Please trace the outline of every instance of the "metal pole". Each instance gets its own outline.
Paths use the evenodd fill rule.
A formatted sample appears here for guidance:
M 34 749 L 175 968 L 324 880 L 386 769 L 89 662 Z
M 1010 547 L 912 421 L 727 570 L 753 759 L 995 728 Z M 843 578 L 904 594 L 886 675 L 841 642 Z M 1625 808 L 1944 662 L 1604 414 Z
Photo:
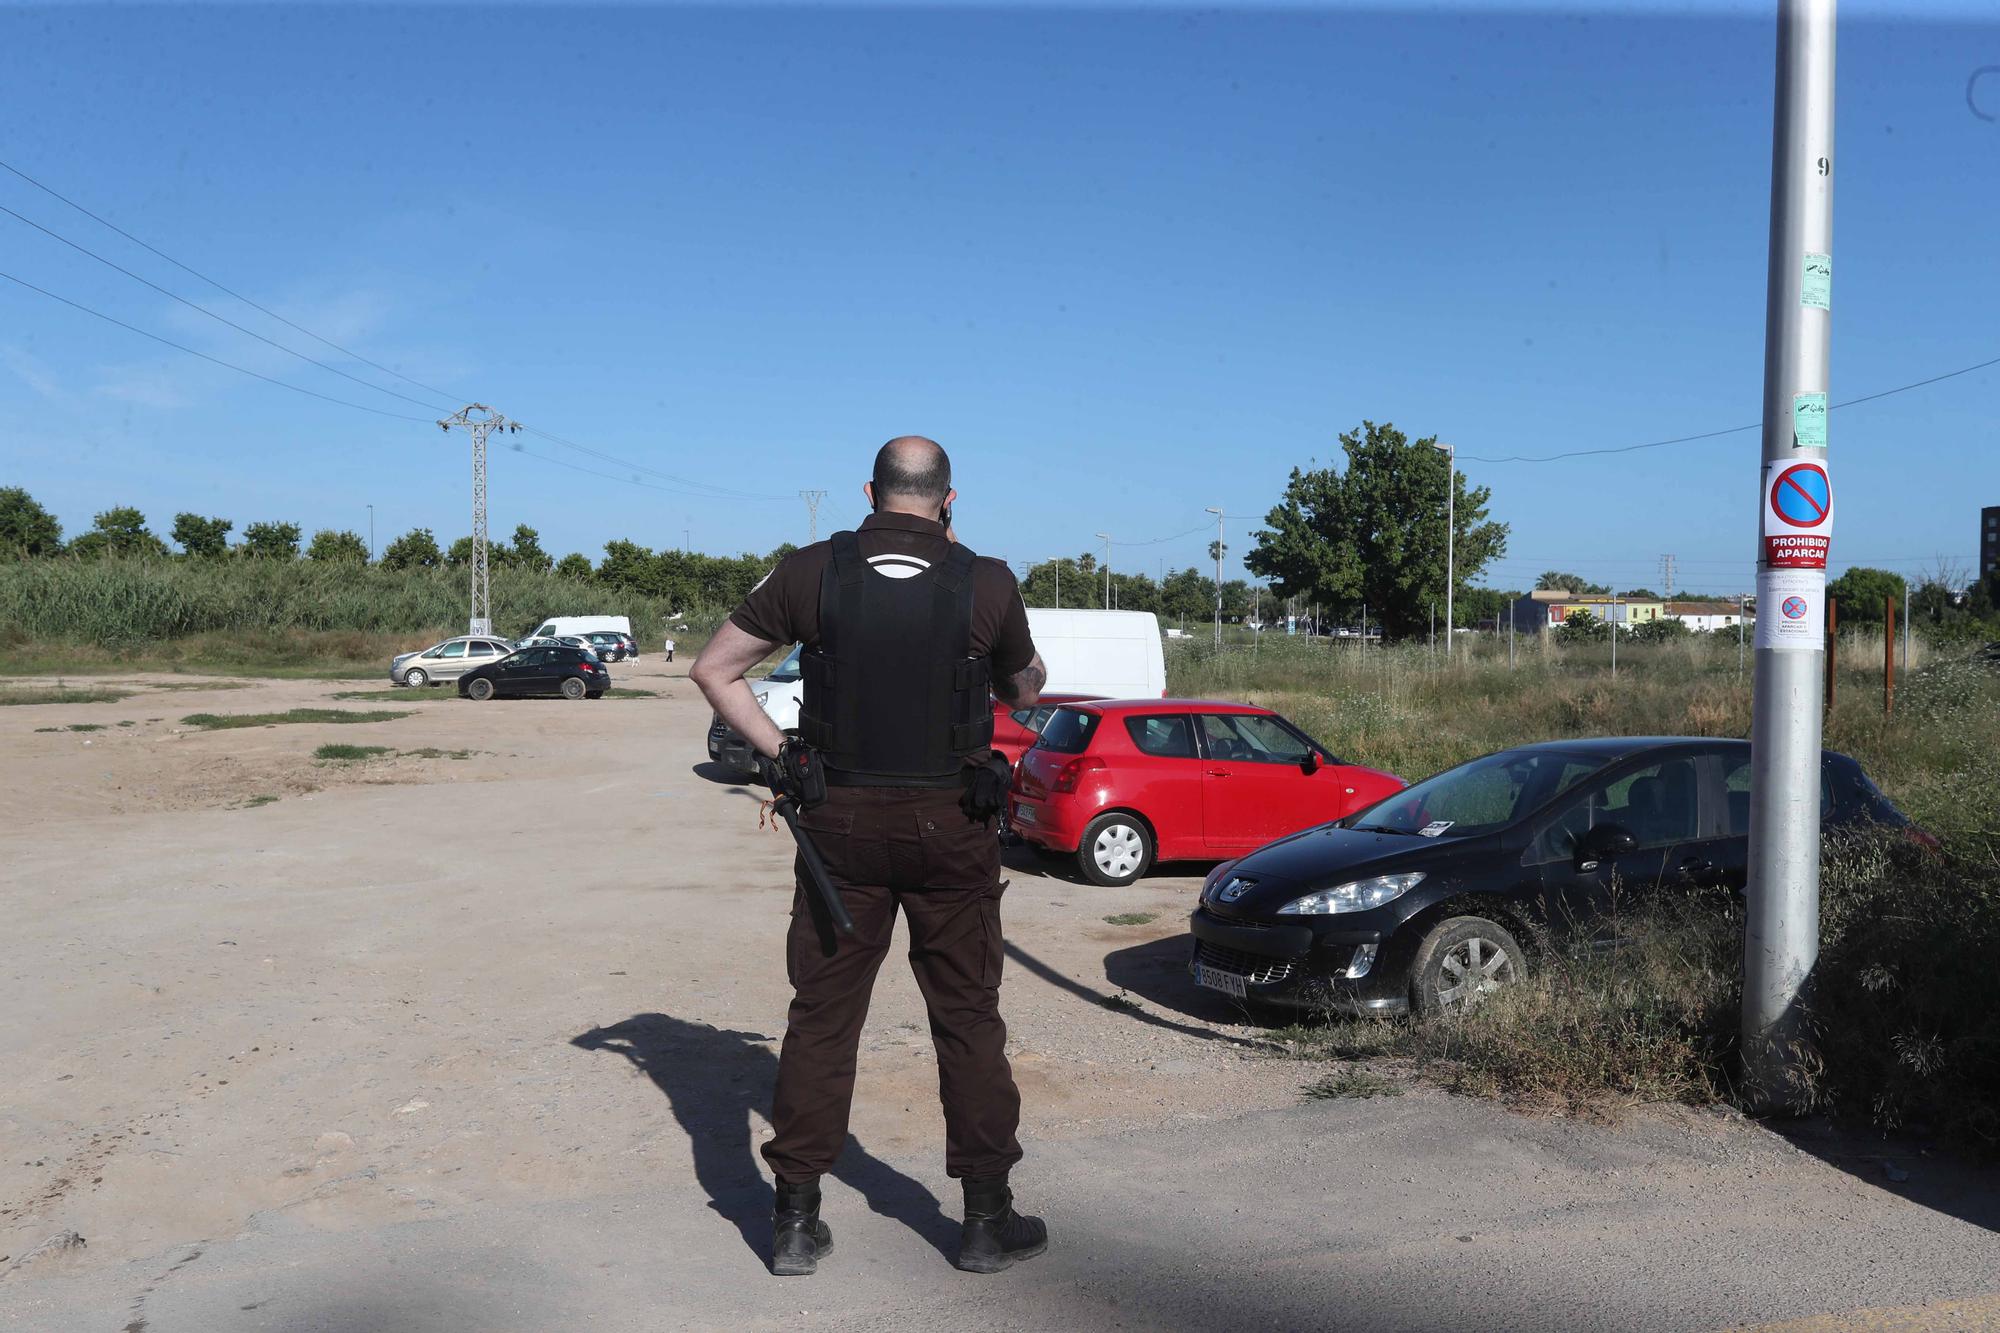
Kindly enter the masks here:
M 1217 533 L 1215 559 L 1215 594 L 1214 647 L 1219 652 L 1221 645 L 1222 586 L 1221 576 L 1222 568 L 1224 512 L 1221 508 L 1207 507 L 1206 512 L 1215 514 L 1217 518 Z
M 1823 719 L 1816 696 L 1816 677 L 1831 646 L 1779 636 L 1783 596 L 1771 596 L 1773 575 L 1762 540 L 1758 548 L 1759 642 L 1756 649 L 1742 1022 L 1744 1072 L 1750 1101 L 1770 1109 L 1800 1107 L 1799 1070 L 1808 1031 L 1803 1010 L 1819 941 L 1819 789 Z M 1794 431 L 1795 395 L 1828 392 L 1835 47 L 1835 0 L 1779 0 L 1761 461 L 1823 461 L 1824 445 L 1800 447 Z M 1805 623 L 1817 620 L 1810 602 L 1824 590 L 1823 568 L 1805 589 Z M 1807 262 L 1815 264 L 1814 283 L 1805 283 Z M 1759 519 L 1766 503 L 1760 469 Z
M 1051 559 L 1052 579 L 1054 586 L 1054 607 L 1060 609 L 1060 556 Z
M 1884 660 L 1885 666 L 1884 691 L 1884 715 L 1893 714 L 1895 685 L 1895 636 L 1896 602 L 1893 593 L 1885 596 Z
M 1739 592 L 1738 637 L 1738 676 L 1740 681 L 1743 672 L 1745 651 L 1747 605 L 1747 595 Z
M 1617 660 L 1617 649 L 1620 632 L 1618 621 L 1608 621 L 1610 632 L 1610 675 L 1615 681 Z
M 1105 583 L 1104 606 L 1107 610 L 1111 609 L 1111 538 L 1106 534 L 1101 532 L 1094 534 L 1105 543 L 1104 569 L 1105 573 Z
M 1453 624 L 1453 599 L 1455 584 L 1455 446 L 1448 444 L 1433 445 L 1446 454 L 1448 465 L 1447 494 L 1447 576 L 1446 599 L 1446 655 L 1448 659 L 1452 656 Z
M 1902 665 L 1903 669 L 1907 674 L 1911 667 L 1911 604 L 1913 600 L 1907 587 L 1903 603 Z
M 369 515 L 369 560 L 372 564 L 374 560 L 375 537 L 374 512 L 375 507 L 371 504 L 366 505 Z
M 1508 626 L 1508 662 L 1510 670 L 1514 669 L 1516 663 L 1515 658 L 1515 635 L 1516 621 L 1510 607 Z

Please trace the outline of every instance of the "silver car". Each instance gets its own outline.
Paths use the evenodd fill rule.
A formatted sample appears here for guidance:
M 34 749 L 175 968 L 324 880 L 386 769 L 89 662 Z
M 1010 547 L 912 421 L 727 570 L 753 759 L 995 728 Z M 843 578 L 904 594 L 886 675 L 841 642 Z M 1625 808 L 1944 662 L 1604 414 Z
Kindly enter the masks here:
M 426 650 L 398 655 L 391 662 L 390 677 L 395 684 L 417 687 L 456 680 L 465 670 L 492 662 L 511 653 L 514 649 L 502 639 L 484 636 L 460 636 L 445 641 Z

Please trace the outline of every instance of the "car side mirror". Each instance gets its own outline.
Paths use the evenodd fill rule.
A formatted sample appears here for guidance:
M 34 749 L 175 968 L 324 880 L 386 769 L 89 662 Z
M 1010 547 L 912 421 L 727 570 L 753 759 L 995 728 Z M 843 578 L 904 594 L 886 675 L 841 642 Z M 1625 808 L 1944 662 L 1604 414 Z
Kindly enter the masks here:
M 1315 774 L 1321 767 L 1321 757 L 1317 751 L 1308 749 L 1300 764 L 1302 772 L 1308 776 Z
M 1593 869 L 1602 860 L 1623 855 L 1637 848 L 1637 840 L 1631 831 L 1622 825 L 1613 822 L 1593 827 L 1579 839 L 1577 845 L 1577 861 L 1579 870 Z

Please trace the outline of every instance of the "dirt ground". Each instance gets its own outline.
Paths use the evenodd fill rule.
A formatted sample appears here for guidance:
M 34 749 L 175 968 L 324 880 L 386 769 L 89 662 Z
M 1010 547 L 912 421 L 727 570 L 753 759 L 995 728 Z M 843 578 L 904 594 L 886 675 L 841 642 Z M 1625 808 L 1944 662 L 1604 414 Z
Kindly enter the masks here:
M 1867 1151 L 1790 1143 L 1730 1115 L 1647 1115 L 1624 1130 L 1532 1120 L 1421 1089 L 1368 1102 L 1302 1102 L 1315 1076 L 1182 971 L 1196 874 L 1160 873 L 1125 891 L 1092 887 L 1011 852 L 1005 1003 L 1030 1155 L 1016 1179 L 1057 1228 L 1050 1256 L 982 1288 L 947 1266 L 956 1201 L 943 1174 L 933 1061 L 914 982 L 892 953 L 866 1026 L 851 1144 L 827 1196 L 844 1248 L 806 1288 L 769 1279 L 761 1266 L 769 1198 L 756 1157 L 787 998 L 780 944 L 790 903 L 788 839 L 760 826 L 757 797 L 705 760 L 706 709 L 677 665 L 651 657 L 612 672 L 651 697 L 474 703 L 372 683 L 131 677 L 120 702 L 0 707 L 8 786 L 0 866 L 0 1324 L 11 1328 L 352 1330 L 797 1327 L 912 1328 L 1695 1328 L 1952 1299 L 1959 1317 L 2000 1321 L 1992 1179 L 1904 1158 L 1893 1194 Z M 304 708 L 406 710 L 393 721 L 202 731 L 181 718 Z M 314 749 L 336 741 L 397 751 L 353 763 L 315 761 Z M 1110 926 L 1105 916 L 1153 912 L 1146 926 Z
M 4 841 L 11 965 L 3 981 L 6 1012 L 37 1016 L 6 1034 L 10 1092 L 0 1113 L 0 1254 L 18 1255 L 54 1232 L 83 1233 L 93 1263 L 152 1253 L 177 1240 L 229 1232 L 259 1210 L 295 1209 L 329 1228 L 525 1193 L 587 1196 L 640 1170 L 656 1125 L 633 1113 L 635 1065 L 572 1039 L 643 1015 L 752 1069 L 772 1062 L 788 996 L 779 945 L 790 905 L 788 837 L 760 826 L 757 797 L 705 761 L 705 707 L 683 673 L 655 657 L 613 667 L 616 684 L 657 691 L 655 698 L 466 702 L 447 687 L 416 692 L 360 682 L 266 681 L 204 691 L 184 677 L 102 680 L 137 692 L 121 702 L 0 708 L 0 738 L 20 775 Z M 1120 892 L 1054 876 L 1031 855 L 1010 851 L 1008 1016 L 1030 1140 L 1293 1103 L 1305 1073 L 1180 983 L 1181 933 L 1199 875 L 1160 875 Z M 934 1069 L 919 996 L 897 952 L 883 972 L 864 1043 L 853 1131 L 865 1145 L 922 1150 L 939 1142 Z M 180 723 L 189 714 L 271 713 L 301 708 L 408 710 L 395 721 L 203 730 Z M 332 741 L 406 752 L 360 761 L 316 762 L 312 751 Z M 1161 987 L 1188 991 L 1194 1014 L 1148 1002 Z M 1105 915 L 1155 912 L 1146 927 L 1108 926 Z

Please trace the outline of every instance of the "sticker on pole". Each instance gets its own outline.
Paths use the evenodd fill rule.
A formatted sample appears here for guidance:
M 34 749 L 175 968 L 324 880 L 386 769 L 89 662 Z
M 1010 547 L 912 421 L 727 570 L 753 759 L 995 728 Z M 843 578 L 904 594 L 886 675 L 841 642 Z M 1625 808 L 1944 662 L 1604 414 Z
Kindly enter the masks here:
M 1825 645 L 1825 579 L 1823 570 L 1817 569 L 1764 569 L 1757 576 L 1756 648 L 1786 651 L 1820 651 Z
M 1827 395 L 1823 393 L 1801 393 L 1793 396 L 1794 415 L 1792 447 L 1796 449 L 1814 448 L 1823 449 L 1827 446 Z
M 1822 461 L 1789 463 L 1778 461 L 1766 464 L 1763 517 L 1765 563 L 1772 568 L 1825 569 L 1832 531 L 1833 499 L 1827 465 Z
M 1800 302 L 1802 306 L 1830 310 L 1830 289 L 1832 278 L 1832 262 L 1829 254 L 1808 253 L 1803 257 L 1801 275 Z

